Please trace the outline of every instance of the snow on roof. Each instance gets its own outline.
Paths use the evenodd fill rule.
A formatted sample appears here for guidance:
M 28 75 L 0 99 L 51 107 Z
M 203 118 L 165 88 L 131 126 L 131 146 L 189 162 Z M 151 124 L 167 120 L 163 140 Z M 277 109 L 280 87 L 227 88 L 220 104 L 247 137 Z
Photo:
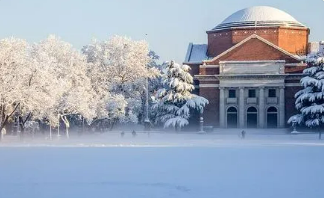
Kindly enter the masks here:
M 252 26 L 285 26 L 302 27 L 306 27 L 299 22 L 293 17 L 287 13 L 279 9 L 267 6 L 253 6 L 255 7 L 246 8 L 238 11 L 231 15 L 227 18 L 220 24 L 212 30 L 218 30 L 237 27 Z
M 207 44 L 196 44 L 190 43 L 188 47 L 188 48 L 185 60 L 184 62 L 187 63 L 202 63 L 204 59 L 205 60 L 209 59 L 207 55 L 207 48 L 208 48 Z

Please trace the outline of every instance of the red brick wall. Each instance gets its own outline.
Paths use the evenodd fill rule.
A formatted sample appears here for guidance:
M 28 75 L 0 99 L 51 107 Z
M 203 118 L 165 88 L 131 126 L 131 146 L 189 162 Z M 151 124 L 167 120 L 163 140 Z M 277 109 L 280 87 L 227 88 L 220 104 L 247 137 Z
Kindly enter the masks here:
M 252 39 L 238 47 L 234 49 L 230 52 L 219 58 L 219 59 L 212 62 L 207 62 L 207 64 L 214 65 L 218 65 L 220 60 L 221 61 L 245 61 L 266 60 L 286 60 L 287 63 L 294 63 L 298 62 L 298 61 L 291 57 L 281 52 L 269 45 L 263 42 L 256 38 L 252 38 Z
M 218 75 L 219 73 L 219 68 L 208 68 L 200 67 L 199 72 L 200 75 Z
M 306 53 L 308 43 L 309 29 L 301 28 L 296 28 L 274 27 L 268 27 L 262 28 L 259 27 L 255 28 L 241 28 L 230 30 L 224 30 L 211 32 L 207 32 L 208 36 L 208 53 L 210 57 L 214 57 L 220 54 L 253 34 L 256 34 L 276 45 L 289 52 L 293 54 L 298 54 L 298 55 Z
M 208 50 L 207 54 L 211 57 L 214 57 L 220 54 L 228 49 L 233 46 L 232 37 L 232 31 L 226 30 L 225 31 L 221 31 L 210 33 L 208 33 Z
M 303 73 L 303 70 L 308 66 L 285 66 L 285 73 Z
M 219 89 L 217 88 L 210 88 L 200 87 L 199 92 L 200 96 L 204 97 L 209 100 L 209 104 L 205 107 L 203 115 L 204 119 L 204 122 L 205 126 L 210 126 L 219 127 Z
M 280 29 L 276 27 L 274 28 L 247 28 L 243 29 L 233 30 L 233 36 L 232 41 L 233 39 L 233 44 L 236 44 L 240 42 L 250 36 L 254 34 L 255 34 L 267 40 L 276 45 L 278 45 L 278 29 Z
M 293 54 L 302 55 L 306 55 L 307 53 L 308 47 L 308 43 L 309 29 L 301 29 L 285 28 L 281 28 L 280 27 L 279 32 L 278 46 Z
M 191 70 L 189 72 L 191 75 L 192 76 L 200 74 L 199 73 L 199 64 L 188 64 L 186 65 L 190 66 Z

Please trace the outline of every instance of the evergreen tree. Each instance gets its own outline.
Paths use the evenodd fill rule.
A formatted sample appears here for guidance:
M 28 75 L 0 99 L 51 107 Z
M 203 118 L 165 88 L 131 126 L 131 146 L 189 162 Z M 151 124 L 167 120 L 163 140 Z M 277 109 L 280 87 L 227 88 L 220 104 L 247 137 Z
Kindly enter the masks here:
M 189 124 L 188 120 L 190 116 L 190 109 L 194 109 L 202 112 L 202 111 L 206 104 L 208 104 L 208 100 L 204 98 L 191 93 L 194 89 L 193 83 L 193 79 L 189 72 L 190 68 L 188 65 L 180 65 L 172 61 L 164 65 L 165 67 L 162 72 L 162 80 L 164 87 L 158 90 L 155 97 L 156 102 L 153 106 L 153 110 L 157 113 L 157 122 L 163 123 L 165 128 L 171 126 L 177 129 Z
M 295 104 L 296 108 L 300 113 L 291 117 L 288 121 L 288 123 L 292 123 L 295 120 L 299 124 L 305 124 L 307 127 L 319 129 L 324 126 L 324 55 L 322 51 L 316 54 L 312 54 L 307 57 L 307 62 L 308 66 L 303 72 L 306 76 L 301 79 L 301 84 L 304 88 L 295 94 L 296 101 Z M 319 133 L 319 138 L 321 138 L 321 133 Z

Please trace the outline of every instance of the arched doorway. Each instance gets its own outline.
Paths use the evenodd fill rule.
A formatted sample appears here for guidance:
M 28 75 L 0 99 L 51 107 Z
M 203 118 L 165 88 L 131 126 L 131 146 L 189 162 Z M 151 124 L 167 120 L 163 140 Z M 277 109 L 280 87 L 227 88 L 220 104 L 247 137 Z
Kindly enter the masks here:
M 247 110 L 247 127 L 250 128 L 257 128 L 258 119 L 257 118 L 257 109 L 254 107 L 249 107 Z
M 238 124 L 237 117 L 238 117 L 237 113 L 237 109 L 234 107 L 230 107 L 229 109 L 228 107 L 227 114 L 227 127 L 230 128 L 237 128 L 237 122 Z
M 267 110 L 267 128 L 277 128 L 278 121 L 278 117 L 277 110 L 275 107 L 269 107 Z

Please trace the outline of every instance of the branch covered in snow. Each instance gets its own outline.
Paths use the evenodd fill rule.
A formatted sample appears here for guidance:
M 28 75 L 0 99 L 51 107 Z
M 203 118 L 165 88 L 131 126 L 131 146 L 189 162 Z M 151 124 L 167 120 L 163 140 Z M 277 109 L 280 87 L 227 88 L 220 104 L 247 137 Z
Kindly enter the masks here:
M 164 87 L 158 90 L 155 97 L 156 99 L 155 103 L 152 108 L 156 112 L 158 117 L 157 122 L 160 122 L 164 123 L 164 127 L 182 127 L 189 124 L 190 110 L 196 110 L 202 112 L 206 104 L 208 104 L 208 100 L 202 97 L 195 95 L 191 93 L 194 89 L 193 83 L 193 79 L 189 72 L 190 67 L 186 65 L 181 65 L 172 61 L 169 63 L 165 63 L 162 76 L 162 80 Z

